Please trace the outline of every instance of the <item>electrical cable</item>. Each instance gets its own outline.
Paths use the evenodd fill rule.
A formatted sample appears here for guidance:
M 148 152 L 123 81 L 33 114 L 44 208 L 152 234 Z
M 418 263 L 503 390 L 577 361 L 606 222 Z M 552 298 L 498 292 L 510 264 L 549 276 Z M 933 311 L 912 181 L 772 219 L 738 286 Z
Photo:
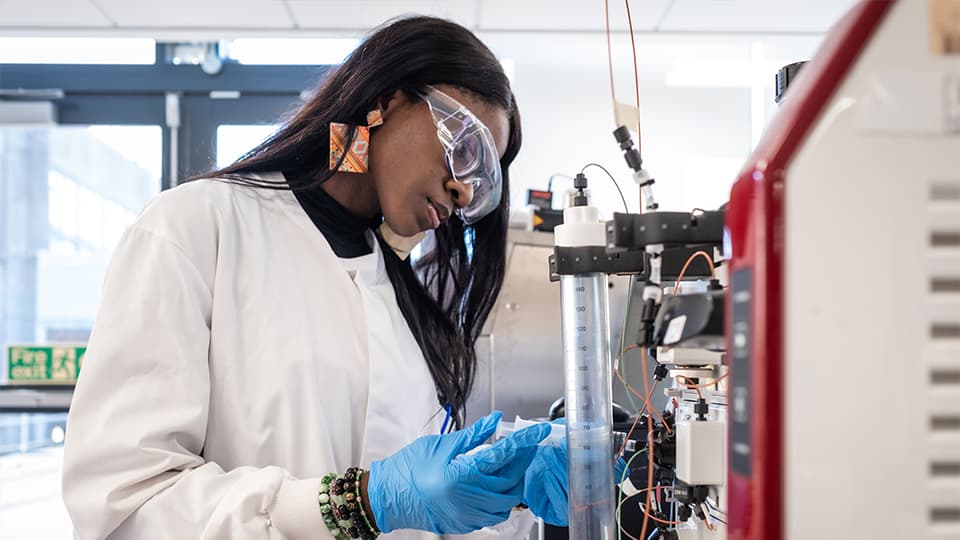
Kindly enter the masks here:
M 677 296 L 679 292 L 679 286 L 689 266 L 696 257 L 703 257 L 709 262 L 709 266 L 712 278 L 716 280 L 716 271 L 713 260 L 707 252 L 701 250 L 694 253 L 687 259 L 679 274 L 674 288 L 673 295 Z
M 625 381 L 622 374 L 619 369 L 615 369 L 614 372 L 629 391 L 639 398 L 644 399 L 645 406 L 641 410 L 641 414 L 645 408 L 648 412 L 648 416 L 651 412 L 663 424 L 668 434 L 672 434 L 673 432 L 671 428 L 666 423 L 663 418 L 650 403 L 649 401 L 652 397 L 652 392 L 658 383 L 655 383 L 649 394 L 645 397 Z
M 703 520 L 706 526 L 709 531 L 714 531 L 715 528 L 711 521 L 710 516 L 709 510 L 705 504 L 701 502 L 699 506 L 704 515 L 704 519 Z
M 597 167 L 604 171 L 613 183 L 617 190 L 621 198 L 625 213 L 629 213 L 628 206 L 622 190 L 613 175 L 603 166 L 599 164 L 595 163 L 589 163 L 581 169 L 580 174 L 582 174 L 588 168 L 592 166 Z
M 677 382 L 684 386 L 685 388 L 695 390 L 698 396 L 702 401 L 703 397 L 701 390 L 697 386 L 693 384 L 688 382 L 689 380 L 687 377 L 678 375 L 676 378 Z
M 674 501 L 671 507 L 672 509 L 671 518 L 673 521 L 677 521 L 677 509 L 678 505 L 676 501 L 676 497 L 674 497 Z M 676 486 L 676 478 L 674 477 L 672 486 L 675 494 Z
M 620 449 L 617 454 L 618 457 L 622 457 L 626 450 L 627 443 L 632 435 L 637 426 L 642 415 L 638 413 L 636 416 L 634 421 L 627 433 L 624 439 L 624 441 Z M 651 396 L 656 386 L 656 382 L 651 390 Z M 647 416 L 649 423 L 650 417 L 649 412 Z M 650 396 L 644 401 L 648 401 Z
M 639 490 L 636 494 L 626 497 L 621 498 L 618 502 L 616 513 L 616 521 L 618 529 L 618 539 L 621 539 L 624 534 L 629 538 L 633 540 L 638 540 L 622 529 L 621 510 L 623 502 L 636 495 L 647 490 Z M 648 450 L 644 448 L 635 452 L 626 463 L 626 466 L 621 474 L 621 477 L 618 485 L 621 485 L 625 481 L 630 470 L 630 466 L 635 458 Z
M 676 376 L 677 381 L 686 388 L 696 391 L 699 399 L 704 399 L 700 389 L 710 387 L 715 385 L 729 376 L 729 372 L 711 381 L 700 384 L 694 384 L 689 382 L 689 378 L 682 376 Z
M 706 388 L 714 385 L 725 379 L 729 377 L 729 372 L 713 380 L 708 382 L 695 385 L 686 385 L 687 388 L 692 389 L 697 389 Z M 684 378 L 686 381 L 686 377 L 680 376 L 678 378 Z
M 639 412 L 641 415 L 645 410 L 650 413 L 656 416 L 659 421 L 664 424 L 668 434 L 672 434 L 672 430 L 666 424 L 662 417 L 652 405 L 650 401 L 653 392 L 660 381 L 656 380 L 646 397 L 638 392 L 633 386 L 627 383 L 619 367 L 620 360 L 618 359 L 614 366 L 614 372 L 624 385 L 627 390 L 637 397 L 644 400 L 641 408 Z M 641 348 L 640 345 L 635 344 L 624 350 L 626 351 Z M 645 357 L 648 355 L 641 355 Z

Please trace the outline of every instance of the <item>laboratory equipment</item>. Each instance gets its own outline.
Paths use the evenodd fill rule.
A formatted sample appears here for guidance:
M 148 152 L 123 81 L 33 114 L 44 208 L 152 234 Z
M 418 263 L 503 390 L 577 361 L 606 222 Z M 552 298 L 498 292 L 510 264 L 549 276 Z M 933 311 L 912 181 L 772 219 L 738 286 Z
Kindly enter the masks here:
M 644 416 L 637 425 L 652 432 L 638 444 L 654 471 L 644 493 L 623 508 L 619 523 L 634 538 L 656 517 L 650 538 L 760 540 L 820 538 L 960 538 L 960 272 L 960 184 L 956 164 L 960 138 L 960 0 L 868 0 L 857 3 L 831 31 L 817 56 L 803 66 L 803 75 L 788 71 L 791 87 L 777 115 L 733 187 L 729 206 L 706 212 L 660 212 L 651 192 L 652 181 L 621 128 L 616 135 L 646 203 L 644 214 L 617 214 L 607 224 L 605 247 L 556 247 L 550 270 L 554 276 L 630 273 L 644 286 L 637 307 L 643 322 L 634 344 L 657 362 L 656 379 L 673 380 L 662 420 Z M 668 288 L 697 251 L 713 275 L 696 287 Z M 880 397 L 891 396 L 894 405 L 879 407 Z M 564 316 L 578 305 L 563 303 Z
M 716 278 L 715 262 L 724 236 L 724 211 L 660 212 L 652 191 L 653 180 L 646 172 L 625 128 L 619 128 L 614 134 L 645 198 L 646 214 L 615 214 L 613 220 L 597 226 L 596 212 L 585 205 L 586 179 L 581 172 L 574 181 L 579 192 L 572 207 L 565 210 L 564 225 L 557 228 L 557 246 L 550 260 L 551 278 L 561 282 L 567 403 L 598 403 L 610 389 L 609 378 L 599 379 L 597 365 L 609 373 L 610 364 L 589 356 L 597 337 L 594 327 L 602 327 L 602 314 L 608 307 L 602 279 L 608 274 L 630 274 L 641 286 L 639 298 L 631 298 L 631 305 L 637 307 L 639 322 L 622 346 L 632 343 L 653 355 L 659 346 L 668 346 L 661 352 L 675 361 L 668 367 L 658 363 L 653 375 L 658 382 L 667 376 L 684 381 L 682 388 L 720 378 L 725 369 L 718 360 L 709 367 L 685 364 L 696 355 L 675 354 L 673 349 L 695 350 L 712 347 L 714 353 L 723 349 L 723 280 L 714 279 L 695 294 L 664 298 L 665 280 L 678 280 L 684 276 Z M 669 528 L 660 523 L 675 523 L 671 520 L 692 521 L 692 515 L 722 535 L 722 528 L 713 524 L 707 505 L 723 485 L 687 484 L 677 478 L 677 448 L 689 453 L 685 466 L 695 473 L 685 476 L 690 482 L 708 480 L 723 484 L 715 472 L 722 469 L 723 447 L 711 447 L 725 430 L 716 408 L 726 404 L 700 397 L 705 391 L 697 388 L 698 399 L 689 405 L 692 412 L 682 419 L 706 423 L 684 427 L 682 434 L 694 441 L 678 441 L 676 413 L 686 413 L 686 400 L 681 390 L 671 397 L 675 405 L 662 412 L 650 411 L 633 421 L 635 450 L 647 451 L 647 459 L 635 466 L 647 481 L 642 491 L 631 484 L 624 484 L 624 495 L 641 496 L 644 506 L 618 504 L 618 521 L 626 529 L 639 522 L 632 534 L 657 538 Z M 587 476 L 576 456 L 569 458 L 570 484 L 570 538 L 602 538 L 607 529 L 594 527 L 593 516 L 585 513 L 584 495 L 600 500 L 599 494 L 578 492 L 573 479 L 576 473 Z M 690 260 L 704 256 L 710 264 L 690 268 Z M 700 456 L 711 456 L 711 463 L 701 463 Z M 576 440 L 568 427 L 568 442 Z
M 859 1 L 829 33 L 820 49 L 789 88 L 777 114 L 733 187 L 727 218 L 731 238 L 729 328 L 731 368 L 728 538 L 735 540 L 845 538 L 946 540 L 960 538 L 960 179 L 956 160 L 960 149 L 960 2 L 952 0 Z
M 508 419 L 516 415 L 531 419 L 547 417 L 552 403 L 564 393 L 564 381 L 560 348 L 561 338 L 560 300 L 556 284 L 544 279 L 544 262 L 554 251 L 554 233 L 511 229 L 507 235 L 506 271 L 503 286 L 477 344 L 477 369 L 466 412 L 467 423 L 478 419 L 491 410 L 501 410 Z M 630 276 L 609 276 L 610 327 L 620 329 L 622 325 Z M 629 403 L 626 391 L 615 384 L 614 399 L 617 403 Z M 638 368 L 630 378 L 639 384 L 641 372 Z M 616 354 L 617 340 L 610 340 L 611 356 Z M 631 317 L 627 330 L 637 327 L 636 317 Z M 666 404 L 664 396 L 654 396 L 659 406 Z
M 560 276 L 564 368 L 565 378 L 565 407 L 569 492 L 569 529 L 571 537 L 586 540 L 612 540 L 614 536 L 614 484 L 610 461 L 613 452 L 611 440 L 612 424 L 612 380 L 609 347 L 608 281 L 605 272 L 581 270 Z M 587 179 L 580 174 L 574 184 L 579 193 L 572 206 L 564 210 L 564 223 L 555 228 L 556 246 L 569 248 L 592 247 L 602 250 L 605 243 L 605 225 L 599 221 L 597 209 L 588 205 L 583 190 Z M 585 255 L 572 255 L 577 260 Z

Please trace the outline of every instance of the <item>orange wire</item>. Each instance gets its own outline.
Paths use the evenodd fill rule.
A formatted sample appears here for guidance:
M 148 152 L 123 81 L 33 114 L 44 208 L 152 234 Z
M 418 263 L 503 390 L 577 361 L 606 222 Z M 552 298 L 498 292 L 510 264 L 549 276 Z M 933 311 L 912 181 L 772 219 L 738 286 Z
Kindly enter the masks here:
M 709 519 L 710 519 L 709 507 L 700 502 L 700 507 L 703 512 L 704 510 L 704 519 L 703 521 L 709 531 L 714 531 L 715 527 Z
M 715 385 L 722 380 L 728 377 L 729 373 L 721 376 L 709 382 L 696 385 L 689 382 L 688 378 L 684 376 L 677 376 L 676 378 L 685 388 L 695 390 L 697 393 L 699 399 L 704 399 L 700 389 L 710 387 Z
M 619 502 L 618 507 L 618 513 L 620 508 L 624 502 L 640 493 L 646 492 L 650 491 L 645 488 L 643 489 L 637 490 L 637 492 L 632 495 L 625 497 Z M 618 525 L 622 534 L 633 540 L 639 540 L 628 533 L 629 532 L 620 524 L 621 521 L 618 517 Z M 662 492 L 663 486 L 659 485 L 654 487 L 658 495 Z M 659 521 L 663 521 L 656 518 L 650 515 L 650 518 Z M 674 526 L 680 523 L 672 523 Z
M 639 86 L 638 63 L 631 12 L 629 4 L 629 0 L 625 0 L 626 10 L 630 33 L 630 37 L 633 57 L 633 64 L 635 79 L 635 86 L 637 113 L 637 150 L 642 156 L 642 151 L 640 123 L 640 107 Z
M 645 514 L 645 517 L 650 517 L 648 518 L 652 520 L 662 524 L 674 526 L 680 525 L 683 523 L 681 522 L 676 522 L 665 520 L 660 519 L 654 516 Z
M 638 423 L 643 411 L 641 410 L 637 415 L 634 422 L 631 427 L 627 434 L 621 447 L 618 453 L 618 457 L 622 457 L 625 452 L 626 446 L 628 442 Z M 659 382 L 660 381 L 656 381 L 651 389 L 651 394 L 644 401 L 648 401 L 656 387 Z M 661 422 L 669 429 L 668 427 L 661 417 Z M 638 393 L 637 396 L 643 398 Z M 618 371 L 618 377 L 620 374 Z M 623 380 L 621 375 L 621 380 Z
M 686 387 L 690 388 L 706 388 L 712 386 L 725 379 L 729 376 L 729 372 L 711 381 L 697 385 L 692 385 Z M 687 378 L 682 376 L 680 377 L 685 379 Z
M 704 399 L 699 387 L 688 382 L 686 382 L 690 380 L 684 376 L 677 376 L 676 378 L 680 384 L 684 385 L 687 389 L 691 389 L 696 391 L 699 399 Z
M 694 253 L 688 258 L 679 275 L 673 292 L 674 296 L 678 295 L 679 291 L 679 285 L 689 266 L 696 257 L 701 256 L 705 258 L 708 262 L 712 278 L 716 279 L 716 273 L 713 260 L 707 252 L 701 250 Z
M 672 434 L 672 431 L 668 425 L 664 422 L 663 418 L 650 403 L 651 394 L 645 397 L 641 394 L 628 383 L 626 382 L 619 369 L 613 370 L 619 379 L 634 396 L 644 400 L 645 404 L 644 410 L 645 409 L 650 412 L 662 423 L 663 423 L 668 434 Z
M 626 446 L 640 419 L 641 415 L 637 414 L 634 422 L 631 427 L 628 431 L 625 438 L 623 443 L 618 453 L 618 457 L 622 457 L 625 452 Z

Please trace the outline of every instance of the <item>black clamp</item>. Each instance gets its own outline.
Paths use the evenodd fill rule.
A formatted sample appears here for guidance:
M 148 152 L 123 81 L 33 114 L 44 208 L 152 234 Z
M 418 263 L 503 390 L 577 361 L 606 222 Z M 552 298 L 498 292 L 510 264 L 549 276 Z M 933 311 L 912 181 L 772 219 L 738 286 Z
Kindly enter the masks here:
M 610 252 L 602 246 L 567 247 L 555 246 L 553 254 L 549 256 L 550 276 L 550 281 L 558 281 L 561 275 L 568 275 L 594 273 L 615 274 L 635 274 L 645 277 L 649 271 L 646 253 L 641 251 L 629 252 Z
M 684 504 L 698 505 L 706 501 L 709 495 L 709 486 L 692 486 L 678 480 L 674 488 L 674 494 L 677 501 Z

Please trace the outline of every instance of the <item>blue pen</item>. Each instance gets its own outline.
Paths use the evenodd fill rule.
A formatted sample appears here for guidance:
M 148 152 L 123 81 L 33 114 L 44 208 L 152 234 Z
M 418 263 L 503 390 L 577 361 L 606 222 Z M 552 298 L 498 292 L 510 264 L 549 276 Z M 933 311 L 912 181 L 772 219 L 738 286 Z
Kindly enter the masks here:
M 440 430 L 440 434 L 445 434 L 449 422 L 452 416 L 452 408 L 449 403 L 444 406 L 445 413 L 446 411 L 445 417 Z

